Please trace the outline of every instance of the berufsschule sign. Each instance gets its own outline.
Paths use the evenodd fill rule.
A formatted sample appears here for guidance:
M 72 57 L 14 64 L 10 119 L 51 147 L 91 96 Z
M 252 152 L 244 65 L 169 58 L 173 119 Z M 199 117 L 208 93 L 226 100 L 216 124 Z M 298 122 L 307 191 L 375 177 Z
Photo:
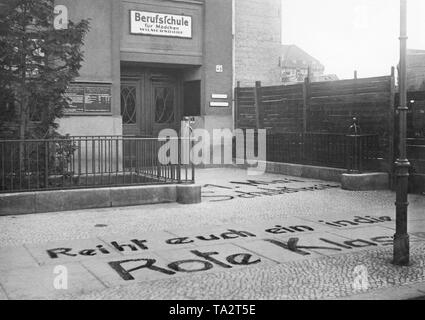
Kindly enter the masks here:
M 179 15 L 165 14 L 152 12 L 131 10 L 130 13 L 130 30 L 131 34 L 136 34 L 158 36 L 162 36 L 186 38 L 192 38 L 192 17 L 183 15 Z

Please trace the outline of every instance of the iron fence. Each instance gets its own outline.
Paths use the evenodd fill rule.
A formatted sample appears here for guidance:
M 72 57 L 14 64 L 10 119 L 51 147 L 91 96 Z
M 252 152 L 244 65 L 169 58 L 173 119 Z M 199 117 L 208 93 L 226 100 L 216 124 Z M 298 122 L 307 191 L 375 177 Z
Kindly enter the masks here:
M 380 170 L 384 161 L 384 153 L 380 145 L 379 135 L 369 134 L 354 135 L 321 133 L 274 133 L 268 132 L 266 140 L 267 151 L 266 160 L 273 162 L 289 163 L 329 167 L 346 169 L 350 172 L 357 172 L 375 170 Z M 257 136 L 255 133 L 254 138 L 254 152 L 257 153 Z
M 425 138 L 407 138 L 407 154 L 409 161 L 412 164 L 411 171 L 412 174 L 425 174 Z
M 351 172 L 360 172 L 364 170 L 374 170 L 379 166 L 379 162 L 382 158 L 382 153 L 379 147 L 379 135 L 351 135 L 339 134 L 317 133 L 282 133 L 280 134 L 271 134 L 267 135 L 267 160 L 275 162 L 284 162 L 346 169 Z
M 120 186 L 189 183 L 195 183 L 195 170 L 190 160 L 190 155 L 181 154 L 186 150 L 181 148 L 182 143 L 191 142 L 181 138 L 164 141 L 154 138 L 125 137 L 117 136 L 75 136 L 61 139 L 39 140 L 0 140 L 0 192 L 22 192 L 27 191 L 69 189 Z M 166 143 L 172 143 L 175 147 L 175 161 L 169 161 L 172 157 L 169 152 L 159 152 Z M 190 161 L 182 161 L 183 157 Z

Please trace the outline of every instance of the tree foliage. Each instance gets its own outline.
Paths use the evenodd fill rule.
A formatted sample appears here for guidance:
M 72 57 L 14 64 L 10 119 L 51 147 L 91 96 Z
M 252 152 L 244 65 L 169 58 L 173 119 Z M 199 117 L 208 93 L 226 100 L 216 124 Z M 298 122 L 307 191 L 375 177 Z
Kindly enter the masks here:
M 82 47 L 84 43 L 84 38 L 89 28 L 89 20 L 82 20 L 77 24 L 69 20 L 67 29 L 55 29 L 53 22 L 55 18 L 54 11 L 54 0 L 2 0 L 0 11 L 0 126 L 12 130 L 0 132 L 3 137 L 24 139 L 29 138 L 49 138 L 56 135 L 57 124 L 56 120 L 63 116 L 64 109 L 70 104 L 65 94 L 67 87 L 79 74 L 83 57 Z

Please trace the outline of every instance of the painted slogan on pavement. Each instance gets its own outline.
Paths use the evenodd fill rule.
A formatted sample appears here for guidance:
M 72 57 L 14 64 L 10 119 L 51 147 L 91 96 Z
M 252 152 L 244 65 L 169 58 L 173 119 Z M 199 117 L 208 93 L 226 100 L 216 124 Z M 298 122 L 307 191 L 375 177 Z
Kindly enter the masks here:
M 116 240 L 93 242 L 92 246 L 83 248 L 75 246 L 50 247 L 44 251 L 49 263 L 59 263 L 94 258 L 103 258 L 102 263 L 106 265 L 108 270 L 125 282 L 137 280 L 146 276 L 145 272 L 165 277 L 202 272 L 212 270 L 221 270 L 258 265 L 264 262 L 277 263 L 304 258 L 322 256 L 369 248 L 393 245 L 392 230 L 379 226 L 392 221 L 390 217 L 355 216 L 351 220 L 321 221 L 302 224 L 278 224 L 265 228 L 263 232 L 256 232 L 247 228 L 221 230 L 220 232 L 190 235 L 166 238 L 162 240 L 155 239 L 130 237 Z M 356 237 L 356 231 L 361 233 Z
M 335 188 L 339 188 L 341 186 L 335 184 L 321 183 L 319 182 L 311 184 L 312 183 L 298 179 L 286 178 L 285 179 L 271 180 L 272 181 L 261 180 L 231 181 L 229 185 L 209 184 L 203 185 L 202 197 L 209 202 L 217 202 L 230 201 L 238 198 L 241 199 L 250 199 L 269 196 L 274 196 L 304 192 L 311 192 Z

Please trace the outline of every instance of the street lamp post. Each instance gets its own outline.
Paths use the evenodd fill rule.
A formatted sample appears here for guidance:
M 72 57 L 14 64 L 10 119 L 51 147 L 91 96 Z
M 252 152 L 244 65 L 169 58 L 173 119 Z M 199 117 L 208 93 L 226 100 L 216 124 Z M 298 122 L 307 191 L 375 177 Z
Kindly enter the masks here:
M 409 264 L 409 236 L 407 230 L 408 194 L 408 188 L 409 170 L 410 164 L 407 158 L 406 145 L 406 123 L 408 107 L 407 106 L 407 95 L 406 88 L 407 76 L 406 65 L 407 43 L 407 0 L 400 0 L 400 62 L 399 93 L 400 98 L 398 110 L 399 118 L 399 155 L 395 163 L 396 167 L 397 186 L 396 195 L 396 232 L 394 238 L 394 264 L 404 266 Z

